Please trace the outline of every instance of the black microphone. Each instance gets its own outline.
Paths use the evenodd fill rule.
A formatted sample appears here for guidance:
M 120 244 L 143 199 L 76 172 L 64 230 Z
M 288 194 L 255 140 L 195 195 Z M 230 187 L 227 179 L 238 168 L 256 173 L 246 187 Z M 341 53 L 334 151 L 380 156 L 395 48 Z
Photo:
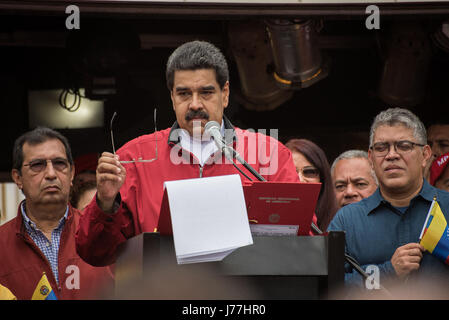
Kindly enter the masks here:
M 221 134 L 220 125 L 215 121 L 210 121 L 205 125 L 205 129 L 204 134 L 208 134 L 212 137 L 216 144 L 219 149 L 223 152 L 225 156 L 228 160 L 233 161 L 234 157 L 238 161 L 249 171 L 260 181 L 266 181 L 266 179 L 262 176 L 251 166 L 244 160 L 234 148 L 227 146 Z

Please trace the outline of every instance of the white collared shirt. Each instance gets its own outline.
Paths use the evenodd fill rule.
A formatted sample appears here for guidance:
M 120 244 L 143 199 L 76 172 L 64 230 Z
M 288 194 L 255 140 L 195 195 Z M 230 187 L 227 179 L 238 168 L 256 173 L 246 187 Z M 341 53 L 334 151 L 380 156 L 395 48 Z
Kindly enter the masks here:
M 204 166 L 204 164 L 208 159 L 211 155 L 218 151 L 218 148 L 215 143 L 211 137 L 207 137 L 206 140 L 202 140 L 205 139 L 204 134 L 200 139 L 194 138 L 185 130 L 180 130 L 180 143 L 182 148 L 192 153 L 198 160 L 201 166 Z M 221 128 L 221 133 L 224 137 L 224 121 L 222 121 Z

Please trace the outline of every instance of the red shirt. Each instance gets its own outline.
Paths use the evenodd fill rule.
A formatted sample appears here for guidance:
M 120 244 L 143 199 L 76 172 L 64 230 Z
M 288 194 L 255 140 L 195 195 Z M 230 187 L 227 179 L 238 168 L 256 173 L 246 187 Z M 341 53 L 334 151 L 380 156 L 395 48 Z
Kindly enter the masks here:
M 0 227 L 0 283 L 10 289 L 18 299 L 30 300 L 35 289 L 44 271 L 55 294 L 58 299 L 83 299 L 98 298 L 97 294 L 109 294 L 113 288 L 113 275 L 109 267 L 93 267 L 82 260 L 75 251 L 75 232 L 79 222 L 80 212 L 69 205 L 69 212 L 62 231 L 60 242 L 58 258 L 59 286 L 52 272 L 49 262 L 27 233 L 23 224 L 23 218 L 19 208 L 17 217 Z
M 230 163 L 226 163 L 223 155 L 219 151 L 210 157 L 204 166 L 200 166 L 193 155 L 180 147 L 175 127 L 149 135 L 142 136 L 125 144 L 118 152 L 120 160 L 143 159 L 151 159 L 155 157 L 156 141 L 157 136 L 158 159 L 152 162 L 124 164 L 126 171 L 126 179 L 120 191 L 121 203 L 117 212 L 113 214 L 103 213 L 94 199 L 85 209 L 77 234 L 77 250 L 82 258 L 94 265 L 106 265 L 115 262 L 115 252 L 118 245 L 127 239 L 143 232 L 154 232 L 158 222 L 163 193 L 163 185 L 166 181 L 235 174 L 240 174 L 242 182 L 249 181 Z M 235 137 L 229 141 L 244 159 L 268 181 L 299 182 L 290 150 L 275 139 L 265 135 L 235 128 Z M 237 164 L 251 179 L 256 180 L 241 164 Z M 231 125 L 225 121 L 225 128 Z M 201 201 L 201 195 L 198 195 L 198 201 Z

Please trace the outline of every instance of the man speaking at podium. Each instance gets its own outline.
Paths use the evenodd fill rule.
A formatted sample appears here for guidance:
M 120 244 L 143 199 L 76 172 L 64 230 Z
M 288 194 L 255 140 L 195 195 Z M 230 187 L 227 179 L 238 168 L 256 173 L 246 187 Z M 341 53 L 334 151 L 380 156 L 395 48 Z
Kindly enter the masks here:
M 170 128 L 137 138 L 127 143 L 115 154 L 104 152 L 98 161 L 97 174 L 98 191 L 96 196 L 86 208 L 77 233 L 77 249 L 80 256 L 90 264 L 97 266 L 114 263 L 116 249 L 119 244 L 134 236 L 143 232 L 153 232 L 157 226 L 165 181 L 226 175 L 239 173 L 244 183 L 252 174 L 242 166 L 237 164 L 244 174 L 238 171 L 229 160 L 225 158 L 212 139 L 203 134 L 205 125 L 210 121 L 216 121 L 221 127 L 221 132 L 227 145 L 236 149 L 246 161 L 268 181 L 291 182 L 299 182 L 290 151 L 274 138 L 234 127 L 222 113 L 229 103 L 229 75 L 227 63 L 224 56 L 219 49 L 207 42 L 193 41 L 184 44 L 177 48 L 168 59 L 166 71 L 166 79 L 177 121 Z M 200 193 L 197 201 L 202 201 Z

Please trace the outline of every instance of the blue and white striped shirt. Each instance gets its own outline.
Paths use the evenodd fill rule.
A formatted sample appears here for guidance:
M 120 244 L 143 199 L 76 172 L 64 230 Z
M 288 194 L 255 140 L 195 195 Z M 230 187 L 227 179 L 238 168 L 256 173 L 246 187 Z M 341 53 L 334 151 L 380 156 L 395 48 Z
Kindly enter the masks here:
M 28 218 L 25 212 L 25 203 L 24 201 L 21 207 L 21 212 L 24 220 L 24 224 L 27 232 L 37 246 L 42 252 L 49 262 L 51 267 L 52 271 L 57 283 L 59 284 L 58 269 L 58 257 L 61 234 L 68 214 L 68 206 L 64 215 L 60 220 L 57 228 L 52 231 L 51 237 L 51 241 L 49 241 L 42 231 L 38 229 L 35 223 Z

